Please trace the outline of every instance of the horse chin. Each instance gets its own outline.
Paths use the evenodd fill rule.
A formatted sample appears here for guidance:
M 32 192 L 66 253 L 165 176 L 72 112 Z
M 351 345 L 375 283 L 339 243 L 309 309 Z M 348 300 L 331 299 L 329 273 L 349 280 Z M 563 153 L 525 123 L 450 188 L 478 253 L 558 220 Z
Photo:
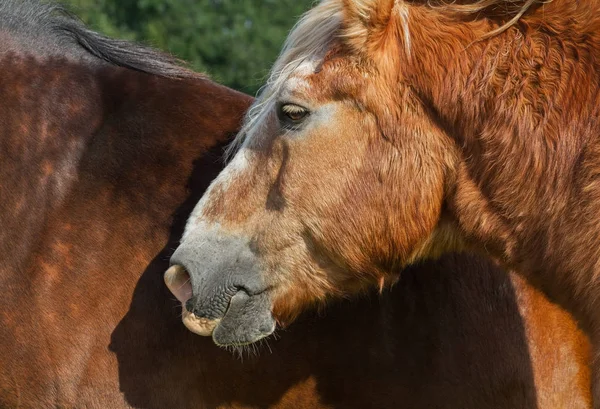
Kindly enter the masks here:
M 210 319 L 199 317 L 187 310 L 185 303 L 182 303 L 183 312 L 182 319 L 183 323 L 191 332 L 203 336 L 212 336 L 214 343 L 219 346 L 241 346 L 253 343 L 272 334 L 276 328 L 276 323 L 272 316 L 269 308 L 263 309 L 264 302 L 256 297 L 250 297 L 245 292 L 241 291 L 232 297 L 229 308 L 222 318 Z
M 212 336 L 214 343 L 220 346 L 237 346 L 250 344 L 268 336 L 274 332 L 276 326 L 276 322 L 271 313 L 272 306 L 269 291 L 262 291 L 255 294 L 250 294 L 244 289 L 239 290 L 228 300 L 228 304 L 212 309 L 210 304 L 201 309 L 201 317 L 188 309 L 188 301 L 193 298 L 193 289 L 190 277 L 186 270 L 180 266 L 176 265 L 171 267 L 164 275 L 165 282 L 168 288 L 182 304 L 182 322 L 191 332 L 203 336 Z M 226 300 L 229 296 L 225 294 L 210 294 L 212 299 Z
M 253 343 L 272 334 L 275 330 L 276 326 L 276 322 L 271 313 L 271 302 L 267 293 L 249 296 L 245 291 L 239 291 L 232 298 L 229 307 L 224 316 L 215 325 L 212 335 L 214 343 L 219 346 L 240 346 Z

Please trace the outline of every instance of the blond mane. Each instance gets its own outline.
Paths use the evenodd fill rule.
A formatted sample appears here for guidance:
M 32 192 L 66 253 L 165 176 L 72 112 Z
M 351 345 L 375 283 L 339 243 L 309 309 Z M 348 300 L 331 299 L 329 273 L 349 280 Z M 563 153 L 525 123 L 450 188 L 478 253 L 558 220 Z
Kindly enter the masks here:
M 278 94 L 290 76 L 303 62 L 323 57 L 332 41 L 339 35 L 342 25 L 344 6 L 344 0 L 322 0 L 319 4 L 305 13 L 291 30 L 265 84 L 260 90 L 256 100 L 246 114 L 241 130 L 225 152 L 226 159 L 230 159 L 254 134 L 258 133 L 266 118 L 273 110 Z M 480 0 L 465 4 L 457 4 L 453 1 L 443 0 L 429 0 L 428 5 L 433 8 L 443 9 L 449 12 L 467 15 L 476 14 L 493 7 L 499 7 L 503 9 L 507 17 L 512 16 L 506 23 L 486 34 L 482 39 L 488 38 L 501 33 L 513 25 L 536 3 L 545 3 L 553 0 Z M 355 0 L 359 7 L 365 8 L 375 0 Z M 396 0 L 396 4 L 405 2 L 402 0 Z
M 256 100 L 246 114 L 241 130 L 226 151 L 226 157 L 230 159 L 241 146 L 254 134 L 258 131 L 265 118 L 272 110 L 276 102 L 277 96 L 283 85 L 298 66 L 304 62 L 312 60 L 325 52 L 341 26 L 343 6 L 341 0 L 324 0 L 316 6 L 305 13 L 292 29 L 285 42 L 283 48 L 270 73 L 267 82 L 260 90 Z
M 470 15 L 480 13 L 487 9 L 495 8 L 500 8 L 502 14 L 508 17 L 512 16 L 506 23 L 491 31 L 485 34 L 481 39 L 487 39 L 503 32 L 518 22 L 529 9 L 536 3 L 548 3 L 553 0 L 479 0 L 472 3 L 462 4 L 455 4 L 455 2 L 449 2 L 446 0 L 439 0 L 435 7 L 442 7 L 450 11 L 460 14 Z M 429 3 L 433 2 L 430 0 Z

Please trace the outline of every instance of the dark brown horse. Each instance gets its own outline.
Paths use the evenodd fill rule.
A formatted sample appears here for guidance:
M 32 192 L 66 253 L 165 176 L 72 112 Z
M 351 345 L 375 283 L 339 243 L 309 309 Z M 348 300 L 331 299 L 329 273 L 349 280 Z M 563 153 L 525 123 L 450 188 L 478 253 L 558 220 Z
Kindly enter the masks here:
M 470 247 L 491 254 L 521 274 L 574 314 L 595 345 L 596 408 L 600 408 L 600 90 L 600 1 L 560 0 L 323 0 L 303 17 L 291 33 L 267 85 L 249 114 L 232 152 L 235 156 L 194 210 L 166 278 L 169 284 L 192 281 L 174 293 L 185 303 L 184 322 L 195 333 L 210 335 L 219 344 L 251 343 L 271 334 L 278 323 L 289 323 L 301 311 L 331 297 L 361 292 L 366 288 L 395 281 L 404 265 Z
M 486 261 L 460 255 L 405 271 L 392 297 L 387 294 L 331 307 L 322 318 L 307 316 L 269 345 L 258 358 L 245 356 L 241 361 L 182 327 L 179 306 L 161 282 L 190 210 L 219 169 L 222 145 L 236 129 L 251 99 L 178 67 L 165 55 L 130 44 L 106 39 L 82 27 L 55 8 L 31 2 L 3 1 L 0 5 L 0 276 L 2 292 L 0 299 L 0 408 L 292 408 L 410 408 L 589 408 L 588 344 L 567 315 L 521 282 Z

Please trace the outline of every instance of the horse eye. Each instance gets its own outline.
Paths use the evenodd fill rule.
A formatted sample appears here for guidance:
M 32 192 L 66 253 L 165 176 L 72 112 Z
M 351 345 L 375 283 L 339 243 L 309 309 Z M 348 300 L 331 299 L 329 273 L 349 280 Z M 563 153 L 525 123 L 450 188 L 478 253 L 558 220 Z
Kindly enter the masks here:
M 280 108 L 280 118 L 286 119 L 287 121 L 295 123 L 300 121 L 307 117 L 309 113 L 307 109 L 297 105 L 293 104 L 283 104 Z

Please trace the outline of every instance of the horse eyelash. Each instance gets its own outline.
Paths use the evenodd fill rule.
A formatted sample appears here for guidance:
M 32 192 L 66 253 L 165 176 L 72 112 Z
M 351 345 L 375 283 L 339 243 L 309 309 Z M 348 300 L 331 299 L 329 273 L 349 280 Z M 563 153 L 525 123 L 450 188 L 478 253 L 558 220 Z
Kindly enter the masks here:
M 283 104 L 280 109 L 283 113 L 294 114 L 306 113 L 309 111 L 308 110 L 304 108 L 294 104 Z

